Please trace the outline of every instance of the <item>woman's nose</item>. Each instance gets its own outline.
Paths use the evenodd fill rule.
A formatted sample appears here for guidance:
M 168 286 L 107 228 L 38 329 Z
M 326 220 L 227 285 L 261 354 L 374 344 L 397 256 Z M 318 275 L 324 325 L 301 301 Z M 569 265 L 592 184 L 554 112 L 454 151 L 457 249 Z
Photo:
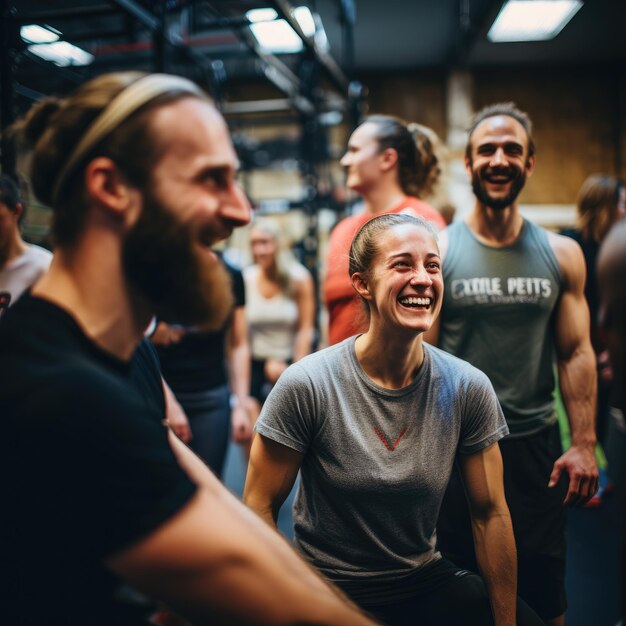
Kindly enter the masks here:
M 428 284 L 428 285 L 432 283 L 432 278 L 430 274 L 424 266 L 419 266 L 413 271 L 410 282 L 415 285 L 420 284 Z

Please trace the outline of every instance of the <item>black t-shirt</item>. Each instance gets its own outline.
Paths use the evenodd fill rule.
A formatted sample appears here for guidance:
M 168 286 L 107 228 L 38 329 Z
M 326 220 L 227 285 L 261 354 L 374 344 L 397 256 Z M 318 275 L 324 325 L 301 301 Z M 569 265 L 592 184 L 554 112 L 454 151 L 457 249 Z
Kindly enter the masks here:
M 229 318 L 223 329 L 213 332 L 190 332 L 182 337 L 180 342 L 167 346 L 156 346 L 161 364 L 161 370 L 166 381 L 175 393 L 186 392 L 196 392 L 210 390 L 227 384 L 227 373 L 225 359 L 225 336 L 230 322 Z M 224 259 L 222 260 L 231 277 L 235 307 L 245 307 L 245 290 L 242 272 Z
M 70 314 L 47 301 L 26 295 L 0 320 L 0 415 L 3 421 L 2 490 L 6 497 L 3 515 L 7 530 L 3 537 L 8 553 L 1 558 L 10 578 L 7 597 L 8 607 L 3 603 L 2 613 L 16 616 L 6 623 L 27 624 L 131 624 L 125 608 L 112 598 L 120 580 L 103 565 L 104 558 L 146 536 L 181 509 L 196 490 L 177 463 L 167 441 L 167 434 L 163 425 L 164 403 L 156 356 L 149 342 L 142 342 L 128 363 L 105 352 L 87 338 Z

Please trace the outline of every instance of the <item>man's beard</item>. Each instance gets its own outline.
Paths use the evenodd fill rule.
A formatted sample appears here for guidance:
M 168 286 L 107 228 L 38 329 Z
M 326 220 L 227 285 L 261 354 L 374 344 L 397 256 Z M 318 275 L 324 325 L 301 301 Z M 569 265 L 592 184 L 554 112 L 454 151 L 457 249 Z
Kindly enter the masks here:
M 217 259 L 209 265 L 196 252 L 193 231 L 189 225 L 181 224 L 163 204 L 147 191 L 144 195 L 144 206 L 138 221 L 125 238 L 123 245 L 123 263 L 125 274 L 131 287 L 152 305 L 157 319 L 170 323 L 199 326 L 207 330 L 218 330 L 222 327 L 233 306 L 233 298 L 230 278 L 222 262 Z
M 511 185 L 509 193 L 505 197 L 499 198 L 494 198 L 490 196 L 478 172 L 472 169 L 472 187 L 474 194 L 481 203 L 490 208 L 497 211 L 502 210 L 510 206 L 514 203 L 525 184 L 526 180 L 526 175 L 524 171 L 520 171 L 516 169 L 511 169 Z

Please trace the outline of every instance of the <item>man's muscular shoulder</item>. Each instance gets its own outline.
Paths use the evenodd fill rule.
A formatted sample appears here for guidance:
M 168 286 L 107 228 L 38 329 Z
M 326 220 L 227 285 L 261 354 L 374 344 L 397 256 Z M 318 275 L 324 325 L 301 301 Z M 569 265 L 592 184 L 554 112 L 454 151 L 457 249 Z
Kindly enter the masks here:
M 561 271 L 565 285 L 571 287 L 578 285 L 584 286 L 586 275 L 585 263 L 583 253 L 579 244 L 574 240 L 568 237 L 547 230 L 548 242 L 555 255 Z

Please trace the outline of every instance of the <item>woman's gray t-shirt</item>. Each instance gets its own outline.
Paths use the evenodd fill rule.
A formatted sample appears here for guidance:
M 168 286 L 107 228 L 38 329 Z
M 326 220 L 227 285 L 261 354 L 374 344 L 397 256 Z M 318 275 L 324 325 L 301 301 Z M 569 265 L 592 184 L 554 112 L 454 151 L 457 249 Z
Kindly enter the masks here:
M 355 582 L 366 591 L 369 581 L 397 581 L 441 557 L 435 549 L 435 528 L 439 510 L 457 453 L 470 454 L 480 451 L 509 433 L 498 400 L 486 375 L 469 364 L 425 343 L 425 359 L 412 385 L 396 390 L 379 387 L 365 374 L 355 355 L 355 336 L 342 342 L 313 354 L 287 368 L 266 400 L 255 429 L 263 436 L 305 454 L 301 468 L 301 482 L 294 507 L 295 540 L 298 547 L 314 566 L 337 584 Z

